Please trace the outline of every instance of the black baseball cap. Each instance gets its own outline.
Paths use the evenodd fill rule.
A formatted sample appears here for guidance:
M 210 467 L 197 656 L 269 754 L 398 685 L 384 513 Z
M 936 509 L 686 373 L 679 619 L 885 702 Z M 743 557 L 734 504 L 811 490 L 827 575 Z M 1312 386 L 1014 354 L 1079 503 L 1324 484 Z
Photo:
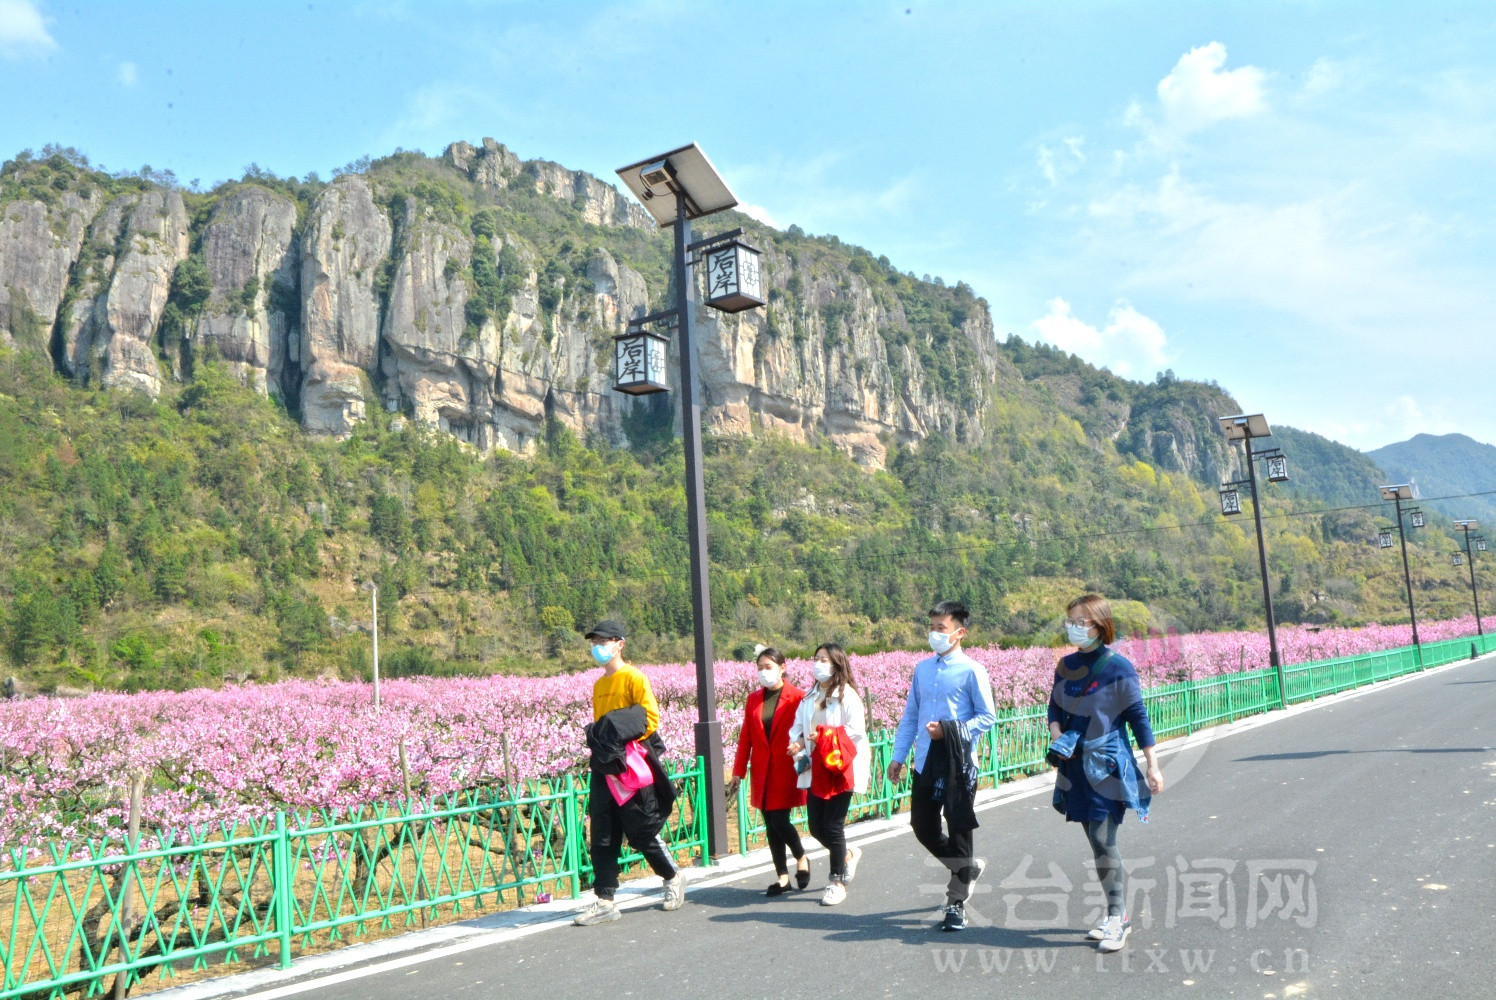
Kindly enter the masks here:
M 595 626 L 585 633 L 585 638 L 591 639 L 620 640 L 626 637 L 623 624 L 616 620 L 606 619 L 598 622 Z

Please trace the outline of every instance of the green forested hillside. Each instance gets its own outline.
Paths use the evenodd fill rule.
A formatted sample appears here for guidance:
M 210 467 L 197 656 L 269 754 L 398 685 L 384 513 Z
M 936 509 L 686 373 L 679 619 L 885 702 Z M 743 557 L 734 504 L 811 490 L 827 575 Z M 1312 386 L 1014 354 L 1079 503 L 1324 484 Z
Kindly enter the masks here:
M 43 684 L 167 686 L 367 668 L 365 579 L 380 583 L 386 669 L 391 673 L 553 668 L 575 658 L 574 629 L 604 613 L 624 614 L 639 631 L 638 656 L 683 656 L 689 630 L 679 446 L 666 436 L 633 451 L 591 447 L 558 429 L 536 458 L 478 457 L 451 439 L 377 414 L 345 442 L 313 441 L 270 401 L 240 387 L 217 365 L 205 363 L 171 400 L 77 389 L 58 377 L 36 353 L 0 350 L 0 513 L 5 549 L 5 651 L 15 674 Z M 976 607 L 984 640 L 1048 641 L 1058 599 L 1083 585 L 1140 603 L 1129 614 L 1200 629 L 1250 624 L 1256 615 L 1254 554 L 1242 522 L 1222 523 L 1209 491 L 1096 443 L 1074 420 L 1020 399 L 993 399 L 993 438 L 980 449 L 959 449 L 937 438 L 895 455 L 888 473 L 867 473 L 836 453 L 778 442 L 709 440 L 707 469 L 716 631 L 725 653 L 759 638 L 801 648 L 830 637 L 858 645 L 915 644 L 919 611 L 935 593 L 961 595 Z M 1370 514 L 1343 512 L 1327 516 L 1269 519 L 1275 578 L 1286 617 L 1350 621 L 1396 614 L 1398 599 L 1393 563 L 1368 546 Z M 1419 559 L 1428 614 L 1460 612 L 1462 594 L 1435 559 Z
M 533 458 L 475 449 L 374 404 L 346 441 L 309 437 L 298 425 L 295 393 L 270 400 L 242 386 L 209 351 L 174 358 L 162 334 L 162 397 L 78 385 L 57 374 L 43 329 L 0 350 L 0 635 L 9 672 L 35 685 L 173 687 L 294 674 L 359 675 L 368 669 L 367 581 L 378 583 L 385 673 L 551 670 L 582 665 L 575 631 L 605 613 L 631 622 L 637 659 L 685 658 L 691 646 L 680 445 L 671 435 L 673 396 L 658 397 L 626 419 L 627 449 L 550 424 Z M 833 288 L 855 273 L 895 322 L 879 329 L 892 347 L 908 346 L 935 395 L 977 415 L 983 432 L 960 443 L 938 432 L 909 447 L 890 441 L 885 471 L 868 471 L 828 444 L 795 444 L 768 434 L 705 441 L 714 626 L 723 655 L 765 640 L 795 651 L 831 639 L 857 647 L 919 646 L 925 628 L 919 613 L 937 595 L 963 598 L 977 611 L 977 641 L 1050 642 L 1064 599 L 1085 587 L 1116 597 L 1129 627 L 1234 628 L 1260 622 L 1256 553 L 1247 519 L 1222 519 L 1214 490 L 1230 465 L 1213 418 L 1237 407 L 1219 386 L 1160 376 L 1150 383 L 1127 382 L 1057 350 L 1008 337 L 984 363 L 962 328 L 987 307 L 967 286 L 920 280 L 837 238 L 768 231 L 742 220 L 798 270 L 770 296 L 782 307 L 813 292 L 800 277 Z M 630 265 L 658 296 L 666 286 L 663 236 L 648 230 L 587 224 L 578 205 L 519 187 L 484 193 L 427 157 L 403 153 L 361 168 L 392 217 L 411 200 L 474 238 L 467 317 L 476 326 L 502 317 L 520 272 L 539 271 L 542 300 L 582 273 L 598 249 Z M 1303 513 L 1362 498 L 1370 471 L 1362 458 L 1311 434 L 1283 432 L 1296 480 L 1266 493 L 1273 584 L 1282 618 L 1307 621 L 1398 620 L 1402 604 L 1400 565 L 1374 547 L 1374 510 Z M 89 173 L 74 155 L 6 164 L 0 199 L 144 182 Z M 1448 542 L 1433 531 L 1414 540 L 1421 614 L 1463 614 L 1468 593 L 1446 561 Z M 207 300 L 198 245 L 175 274 L 162 331 L 184 328 Z M 304 213 L 322 182 L 285 180 L 255 169 L 244 182 L 281 191 Z M 185 196 L 195 234 L 231 185 Z M 828 352 L 847 329 L 835 296 L 816 315 Z M 808 338 L 807 310 L 770 307 L 769 316 L 794 319 L 771 336 Z

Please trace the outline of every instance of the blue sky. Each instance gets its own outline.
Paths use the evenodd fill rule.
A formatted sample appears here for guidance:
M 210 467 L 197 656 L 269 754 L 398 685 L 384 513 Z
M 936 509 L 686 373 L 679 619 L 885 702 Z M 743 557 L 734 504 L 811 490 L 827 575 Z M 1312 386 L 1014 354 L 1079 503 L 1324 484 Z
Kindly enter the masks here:
M 148 164 L 206 184 L 238 175 L 251 161 L 282 174 L 320 172 L 401 146 L 438 154 L 448 141 L 493 136 L 527 158 L 544 157 L 612 179 L 613 168 L 686 141 L 699 141 L 753 211 L 775 224 L 840 235 L 917 273 L 967 281 L 989 301 L 999 333 L 1047 340 L 1136 379 L 1164 369 L 1222 383 L 1246 409 L 1368 449 L 1421 432 L 1459 432 L 1496 442 L 1496 395 L 1489 384 L 1496 312 L 1496 6 L 1488 4 L 1249 3 L 1234 4 L 844 3 L 273 3 L 76 3 L 0 0 L 0 157 L 53 141 L 77 147 L 112 170 Z

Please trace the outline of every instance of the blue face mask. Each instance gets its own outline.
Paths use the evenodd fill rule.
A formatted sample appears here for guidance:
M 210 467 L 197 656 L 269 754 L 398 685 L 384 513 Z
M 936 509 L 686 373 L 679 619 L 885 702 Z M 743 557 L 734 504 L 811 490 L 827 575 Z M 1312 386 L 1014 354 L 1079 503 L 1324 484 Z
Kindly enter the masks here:
M 596 644 L 591 647 L 591 653 L 596 662 L 600 665 L 605 666 L 614 658 L 615 652 L 610 644 Z
M 1089 635 L 1089 627 L 1067 622 L 1066 628 L 1067 638 L 1071 644 L 1083 650 L 1087 650 L 1095 646 L 1098 641 Z

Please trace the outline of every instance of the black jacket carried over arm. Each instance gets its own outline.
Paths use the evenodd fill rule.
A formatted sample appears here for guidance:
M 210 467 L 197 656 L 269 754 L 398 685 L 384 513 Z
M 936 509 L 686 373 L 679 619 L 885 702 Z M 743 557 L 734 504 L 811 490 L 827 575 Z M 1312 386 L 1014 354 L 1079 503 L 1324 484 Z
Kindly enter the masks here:
M 648 724 L 645 709 L 640 705 L 634 705 L 608 712 L 602 718 L 586 727 L 585 734 L 591 757 L 591 768 L 594 773 L 621 774 L 624 768 L 625 749 L 627 744 L 642 737 Z
M 636 705 L 610 711 L 584 729 L 591 756 L 591 770 L 589 812 L 594 843 L 612 826 L 604 820 L 611 810 L 617 809 L 627 838 L 637 844 L 657 836 L 673 808 L 676 792 L 664 769 L 661 759 L 665 747 L 657 732 L 642 741 L 654 780 L 652 786 L 641 789 L 622 806 L 616 805 L 604 779 L 605 774 L 622 774 L 626 744 L 642 737 L 648 724 L 644 707 Z
M 948 828 L 952 831 L 971 831 L 979 826 L 974 809 L 975 793 L 979 774 L 966 724 L 952 720 L 945 720 L 940 723 L 946 748 L 947 772 L 944 785 L 944 813 Z

